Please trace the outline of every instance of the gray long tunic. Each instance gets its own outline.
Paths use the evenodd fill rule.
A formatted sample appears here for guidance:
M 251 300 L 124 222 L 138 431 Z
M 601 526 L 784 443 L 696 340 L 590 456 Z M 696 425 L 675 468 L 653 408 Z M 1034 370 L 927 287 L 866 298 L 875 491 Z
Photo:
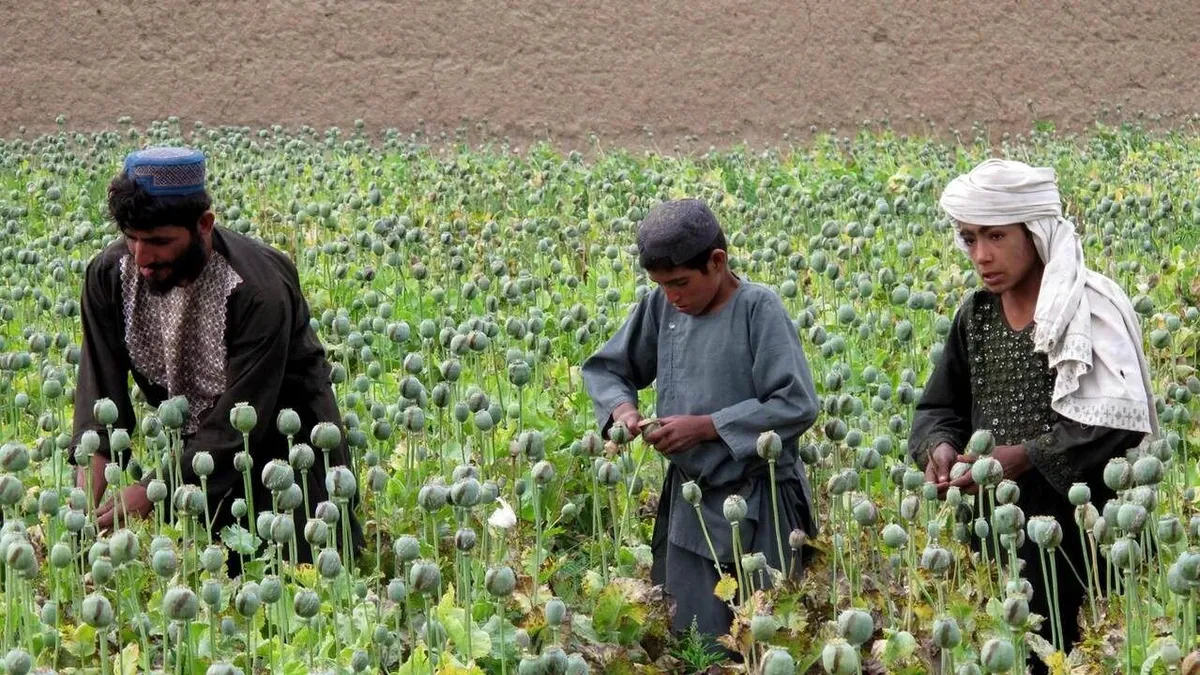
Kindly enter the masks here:
M 727 303 L 711 314 L 691 316 L 676 311 L 658 288 L 641 300 L 615 335 L 583 365 L 583 375 L 600 426 L 607 432 L 614 410 L 625 401 L 637 405 L 638 391 L 655 383 L 658 416 L 710 414 L 720 438 L 670 456 L 655 531 L 655 574 L 670 593 L 680 573 L 665 560 L 664 543 L 669 542 L 709 561 L 712 557 L 692 506 L 678 497 L 682 482 L 694 479 L 703 490 L 702 512 L 716 552 L 722 563 L 733 562 L 731 529 L 723 514 L 724 499 L 737 491 L 747 500 L 748 514 L 740 526 L 743 552 L 762 551 L 772 566 L 786 570 L 776 551 L 767 463 L 756 454 L 756 442 L 761 432 L 773 430 L 783 439 L 783 450 L 776 467 L 781 532 L 784 539 L 795 526 L 815 536 L 816 524 L 811 512 L 811 494 L 802 464 L 798 460 L 798 439 L 815 421 L 819 408 L 807 361 L 788 313 L 776 294 L 764 286 L 742 280 Z

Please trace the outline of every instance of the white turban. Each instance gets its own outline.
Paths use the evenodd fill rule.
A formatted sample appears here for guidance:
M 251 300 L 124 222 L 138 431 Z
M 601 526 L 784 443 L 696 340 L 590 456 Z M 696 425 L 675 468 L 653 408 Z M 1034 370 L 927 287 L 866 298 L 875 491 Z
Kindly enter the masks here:
M 1062 207 L 1053 169 L 1032 167 L 1017 161 L 990 159 L 950 182 L 939 199 L 942 209 L 957 222 L 981 226 L 1026 225 L 1045 268 L 1035 310 L 1033 339 L 1035 350 L 1047 354 L 1049 365 L 1057 371 L 1051 408 L 1063 416 L 1083 424 L 1158 434 L 1158 421 L 1138 319 L 1126 294 L 1115 282 L 1087 268 L 1074 224 L 1062 217 Z M 1132 363 L 1137 363 L 1140 372 L 1133 372 Z M 958 234 L 959 246 L 966 249 Z

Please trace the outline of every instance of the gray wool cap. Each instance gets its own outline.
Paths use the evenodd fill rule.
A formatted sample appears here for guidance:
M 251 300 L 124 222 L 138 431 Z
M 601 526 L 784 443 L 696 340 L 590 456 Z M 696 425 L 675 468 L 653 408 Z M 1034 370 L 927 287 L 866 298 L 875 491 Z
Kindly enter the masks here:
M 638 227 L 637 242 L 640 257 L 644 260 L 668 259 L 678 266 L 704 251 L 717 237 L 720 232 L 720 226 L 714 214 L 703 201 L 696 199 L 681 199 L 661 203 L 652 208 Z

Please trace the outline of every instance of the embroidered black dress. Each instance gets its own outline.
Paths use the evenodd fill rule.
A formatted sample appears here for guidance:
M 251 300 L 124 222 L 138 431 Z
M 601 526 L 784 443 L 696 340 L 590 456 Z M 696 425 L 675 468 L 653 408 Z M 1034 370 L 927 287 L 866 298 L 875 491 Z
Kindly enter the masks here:
M 1044 355 L 1033 351 L 1032 325 L 1016 331 L 1007 324 L 998 295 L 981 290 L 968 295 L 956 315 L 941 358 L 927 383 L 917 409 L 910 438 L 910 451 L 917 464 L 923 468 L 932 449 L 945 442 L 962 452 L 975 430 L 991 430 L 997 445 L 1023 445 L 1034 467 L 1015 481 L 1021 489 L 1018 504 L 1027 519 L 1036 515 L 1053 516 L 1063 528 L 1062 552 L 1082 575 L 1084 568 L 1078 528 L 1067 493 L 1074 482 L 1085 482 L 1091 487 L 1093 504 L 1101 505 L 1113 496 L 1101 480 L 1106 463 L 1142 442 L 1143 433 L 1082 425 L 1058 415 L 1050 406 L 1055 376 Z M 1058 567 L 1059 606 L 1063 617 L 1064 638 L 1070 646 L 1078 636 L 1077 614 L 1087 593 L 1069 566 L 1060 560 Z M 1027 539 L 1017 553 L 1026 565 L 1023 576 L 1031 582 L 1036 592 L 1030 606 L 1032 611 L 1046 617 L 1041 633 L 1049 639 L 1050 624 L 1037 545 Z

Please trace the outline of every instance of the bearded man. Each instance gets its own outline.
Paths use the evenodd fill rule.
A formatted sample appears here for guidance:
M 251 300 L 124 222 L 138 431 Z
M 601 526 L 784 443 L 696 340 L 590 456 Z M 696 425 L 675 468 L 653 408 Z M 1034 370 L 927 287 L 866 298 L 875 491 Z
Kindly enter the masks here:
M 88 431 L 95 431 L 102 443 L 91 461 L 94 504 L 100 504 L 107 489 L 103 470 L 110 461 L 126 463 L 109 452 L 107 428 L 94 418 L 94 403 L 110 398 L 118 413 L 111 427 L 134 430 L 136 422 L 128 385 L 130 375 L 152 406 L 174 397 L 184 397 L 187 410 L 180 429 L 185 443 L 179 463 L 182 483 L 201 485 L 191 460 L 201 451 L 213 458 L 206 486 L 215 539 L 223 526 L 236 521 L 230 507 L 236 499 L 246 497 L 241 473 L 234 468 L 234 456 L 243 449 L 243 433 L 231 425 L 230 410 L 242 402 L 255 408 L 257 421 L 249 432 L 252 504 L 259 510 L 271 509 L 271 492 L 262 484 L 261 470 L 271 459 L 289 459 L 289 441 L 276 428 L 279 411 L 292 408 L 299 417 L 301 428 L 294 436 L 305 440 L 315 424 L 340 421 L 324 350 L 310 325 L 310 312 L 294 266 L 284 254 L 262 243 L 216 225 L 207 188 L 205 155 L 190 148 L 158 147 L 131 153 L 108 188 L 108 210 L 122 236 L 87 264 L 81 304 L 83 338 L 75 401 L 73 450 Z M 97 526 L 111 527 L 116 510 L 130 516 L 145 516 L 154 508 L 147 495 L 148 476 L 99 508 Z M 306 482 L 311 506 L 327 498 L 324 463 L 319 453 Z M 330 452 L 330 465 L 347 465 L 348 450 L 344 441 Z M 304 562 L 312 556 L 304 537 L 297 537 L 299 559 Z M 308 514 L 295 509 L 296 532 L 301 532 Z M 361 535 L 352 516 L 351 531 L 356 543 Z M 84 487 L 84 470 L 79 467 L 77 483 Z M 229 559 L 231 576 L 240 561 Z
M 1146 434 L 1157 434 L 1157 418 L 1138 320 L 1126 295 L 1115 282 L 1087 268 L 1074 224 L 1064 218 L 1054 170 L 991 158 L 946 186 L 939 204 L 954 222 L 957 244 L 969 257 L 984 287 L 967 296 L 955 317 L 942 354 L 918 404 L 910 440 L 911 455 L 943 493 L 952 485 L 970 493 L 977 490 L 970 473 L 951 481 L 952 465 L 977 459 L 965 452 L 973 431 L 990 430 L 996 445 L 992 455 L 1019 489 L 1018 505 L 1026 517 L 1053 516 L 1062 528 L 1061 554 L 1072 564 L 1057 563 L 1058 602 L 1063 628 L 1061 649 L 1068 651 L 1078 636 L 1077 615 L 1087 592 L 1071 568 L 1083 576 L 1085 568 L 1078 527 L 1068 493 L 1074 483 L 1087 483 L 1093 503 L 1100 505 L 1113 496 L 1102 480 L 1104 465 L 1142 443 Z M 1024 575 L 1036 588 L 1030 610 L 1045 617 L 1041 633 L 1051 640 L 1049 607 L 1037 545 L 1027 538 L 1017 553 L 1025 565 Z

